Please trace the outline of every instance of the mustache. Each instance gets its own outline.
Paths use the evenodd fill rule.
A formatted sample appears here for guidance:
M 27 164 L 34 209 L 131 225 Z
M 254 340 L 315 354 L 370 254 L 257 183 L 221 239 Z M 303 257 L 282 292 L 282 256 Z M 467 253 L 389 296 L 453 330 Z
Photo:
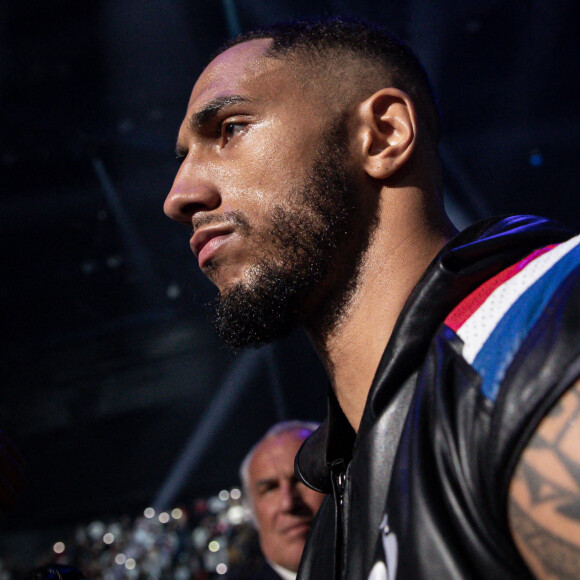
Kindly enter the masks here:
M 251 227 L 249 221 L 240 211 L 227 211 L 220 215 L 202 215 L 194 216 L 192 220 L 192 227 L 193 225 L 192 236 L 200 228 L 203 226 L 219 224 L 220 225 L 229 225 L 234 227 L 244 233 L 250 232 Z

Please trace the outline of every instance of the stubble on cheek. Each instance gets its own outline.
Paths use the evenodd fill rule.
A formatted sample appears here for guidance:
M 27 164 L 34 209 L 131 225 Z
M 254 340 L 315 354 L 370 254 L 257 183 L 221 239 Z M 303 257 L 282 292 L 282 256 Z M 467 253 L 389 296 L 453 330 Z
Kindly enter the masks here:
M 292 187 L 282 184 L 281 191 L 285 189 L 285 200 L 264 213 L 260 225 L 255 224 L 247 239 L 250 246 L 246 254 L 248 268 L 242 279 L 221 292 L 216 308 L 216 326 L 219 333 L 231 347 L 258 346 L 284 335 L 296 325 L 315 325 L 321 333 L 329 332 L 340 319 L 356 284 L 358 265 L 368 242 L 366 237 L 353 235 L 359 225 L 357 217 L 357 200 L 353 195 L 357 185 L 348 169 L 341 141 L 341 133 L 338 127 L 320 149 L 308 175 L 296 186 Z M 364 229 L 370 235 L 372 228 L 370 223 Z M 348 258 L 340 258 L 347 249 Z

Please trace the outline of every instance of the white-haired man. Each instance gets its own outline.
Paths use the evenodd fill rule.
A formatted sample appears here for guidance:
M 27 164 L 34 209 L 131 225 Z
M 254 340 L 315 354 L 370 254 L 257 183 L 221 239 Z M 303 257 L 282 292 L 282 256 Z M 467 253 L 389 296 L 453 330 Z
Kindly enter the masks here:
M 325 496 L 309 488 L 298 479 L 294 472 L 294 458 L 303 441 L 319 426 L 315 423 L 296 421 L 288 421 L 275 424 L 247 454 L 240 468 L 240 477 L 245 495 L 258 533 L 262 552 L 266 561 L 256 580 L 293 580 L 296 575 L 306 540 L 312 521 Z

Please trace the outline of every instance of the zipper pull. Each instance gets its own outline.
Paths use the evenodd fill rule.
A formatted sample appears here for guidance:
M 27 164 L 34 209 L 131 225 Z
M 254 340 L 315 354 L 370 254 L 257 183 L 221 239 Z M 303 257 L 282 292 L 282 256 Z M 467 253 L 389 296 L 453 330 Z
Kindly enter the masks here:
M 346 471 L 343 459 L 337 459 L 332 462 L 330 466 L 332 487 L 333 487 L 333 494 L 338 503 L 342 506 L 343 500 L 344 488 L 346 476 Z

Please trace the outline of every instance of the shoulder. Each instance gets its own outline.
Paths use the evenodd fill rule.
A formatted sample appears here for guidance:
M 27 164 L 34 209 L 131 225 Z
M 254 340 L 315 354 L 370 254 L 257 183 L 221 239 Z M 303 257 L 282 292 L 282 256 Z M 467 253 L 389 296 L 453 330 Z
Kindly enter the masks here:
M 448 317 L 447 324 L 462 341 L 462 358 L 466 359 L 480 378 L 480 393 L 489 412 L 489 426 L 482 440 L 483 457 L 481 477 L 499 522 L 505 517 L 507 504 L 509 523 L 517 548 L 530 568 L 541 578 L 580 578 L 580 380 L 580 237 L 576 236 L 565 242 L 541 248 L 488 281 L 472 294 Z
M 538 249 L 488 280 L 467 296 L 446 318 L 445 324 L 455 332 L 462 342 L 462 355 L 482 377 L 481 392 L 487 399 L 495 400 L 509 368 L 520 357 L 529 357 L 533 352 L 529 338 L 538 334 L 559 333 L 563 323 L 576 319 L 580 305 L 580 236 L 576 236 L 563 243 L 550 245 Z M 578 328 L 567 328 L 576 336 Z
M 511 482 L 509 496 L 509 519 L 514 540 L 524 559 L 539 578 L 580 578 L 580 380 L 576 380 L 539 424 L 522 454 Z

